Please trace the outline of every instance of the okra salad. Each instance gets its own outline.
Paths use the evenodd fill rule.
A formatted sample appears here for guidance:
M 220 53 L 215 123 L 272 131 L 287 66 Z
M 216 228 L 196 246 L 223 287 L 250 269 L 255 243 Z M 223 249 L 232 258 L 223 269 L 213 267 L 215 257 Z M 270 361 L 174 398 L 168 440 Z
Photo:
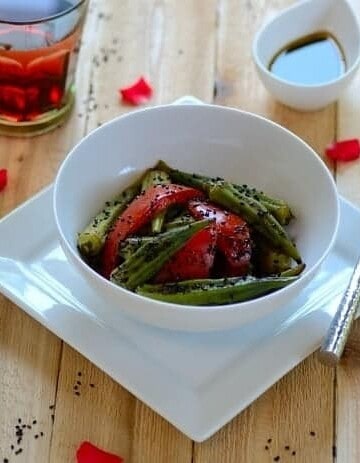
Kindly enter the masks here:
M 284 287 L 297 279 L 305 267 L 298 250 L 284 228 L 294 217 L 289 205 L 282 199 L 276 199 L 252 187 L 230 183 L 221 178 L 213 178 L 173 169 L 163 161 L 159 161 L 154 168 L 149 169 L 133 184 L 105 204 L 103 209 L 78 236 L 77 242 L 79 251 L 86 262 L 104 277 L 113 283 L 143 296 L 170 303 L 194 305 L 219 305 L 239 302 L 259 297 Z

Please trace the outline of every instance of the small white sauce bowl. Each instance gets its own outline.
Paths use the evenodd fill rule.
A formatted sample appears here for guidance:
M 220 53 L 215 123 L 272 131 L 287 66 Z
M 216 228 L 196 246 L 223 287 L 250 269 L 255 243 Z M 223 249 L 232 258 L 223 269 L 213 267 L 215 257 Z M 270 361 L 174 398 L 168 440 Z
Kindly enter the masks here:
M 360 29 L 355 12 L 347 0 L 304 0 L 282 11 L 263 26 L 256 35 L 253 44 L 253 58 L 260 78 L 267 90 L 280 102 L 295 109 L 303 111 L 311 111 L 318 110 L 337 100 L 342 92 L 353 78 L 360 63 Z M 346 72 L 337 78 L 322 84 L 307 85 L 295 83 L 279 78 L 273 73 L 269 71 L 269 65 L 274 56 L 287 45 L 295 40 L 314 33 L 324 31 L 329 32 L 337 39 L 345 56 L 346 66 Z

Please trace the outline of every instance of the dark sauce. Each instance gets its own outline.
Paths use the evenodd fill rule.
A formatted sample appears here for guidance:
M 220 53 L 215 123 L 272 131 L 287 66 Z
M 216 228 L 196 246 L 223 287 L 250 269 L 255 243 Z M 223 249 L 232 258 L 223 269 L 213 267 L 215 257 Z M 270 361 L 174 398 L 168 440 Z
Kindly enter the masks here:
M 278 52 L 271 61 L 269 65 L 269 70 L 281 79 L 298 84 L 311 85 L 322 84 L 337 78 L 346 72 L 346 65 L 345 58 L 340 45 L 334 36 L 327 32 L 319 32 L 301 38 L 289 44 Z

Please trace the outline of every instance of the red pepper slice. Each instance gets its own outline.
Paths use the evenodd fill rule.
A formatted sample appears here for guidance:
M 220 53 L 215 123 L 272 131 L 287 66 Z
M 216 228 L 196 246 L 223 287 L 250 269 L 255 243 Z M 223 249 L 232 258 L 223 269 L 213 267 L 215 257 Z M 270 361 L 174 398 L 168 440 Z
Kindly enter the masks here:
M 135 105 L 139 105 L 148 101 L 151 97 L 153 93 L 152 87 L 150 85 L 142 76 L 139 80 L 132 85 L 128 87 L 120 89 L 119 91 L 122 97 L 122 100 L 130 104 Z
M 107 452 L 95 446 L 89 442 L 84 441 L 80 446 L 77 451 L 76 455 L 77 459 L 77 463 L 122 463 L 124 462 L 123 458 Z
M 1 191 L 6 187 L 8 180 L 7 169 L 0 169 L 0 191 Z
M 359 158 L 360 154 L 360 143 L 359 139 L 351 139 L 347 140 L 339 141 L 333 143 L 326 148 L 326 155 L 330 158 L 335 161 L 342 161 L 346 162 L 355 160 Z
M 197 219 L 207 218 L 216 220 L 217 240 L 216 245 L 219 250 L 224 256 L 226 260 L 226 276 L 238 276 L 246 274 L 248 272 L 252 250 L 249 229 L 246 222 L 240 217 L 230 212 L 224 210 L 210 203 L 198 201 L 190 201 L 188 207 L 189 211 Z
M 163 283 L 202 278 L 208 278 L 214 262 L 216 237 L 217 237 L 216 229 L 213 224 L 197 233 L 168 261 L 160 271 L 155 278 L 155 283 Z
M 187 203 L 191 199 L 203 197 L 203 193 L 195 189 L 175 184 L 168 184 L 164 185 L 156 185 L 151 187 L 134 199 L 116 221 L 115 225 L 108 235 L 104 247 L 102 255 L 102 274 L 108 279 L 112 271 L 116 267 L 118 260 L 118 247 L 120 242 L 130 235 L 134 233 L 160 212 L 168 208 L 170 205 Z

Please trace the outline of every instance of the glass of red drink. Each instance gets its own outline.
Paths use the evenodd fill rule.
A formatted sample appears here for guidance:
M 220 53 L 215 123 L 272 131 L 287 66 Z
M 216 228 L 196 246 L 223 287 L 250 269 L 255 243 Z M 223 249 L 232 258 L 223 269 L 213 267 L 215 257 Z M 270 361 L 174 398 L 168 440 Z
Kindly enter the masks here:
M 78 48 L 88 0 L 0 0 L 0 134 L 25 136 L 41 134 L 54 128 L 63 122 L 73 106 L 75 91 L 74 82 Z

